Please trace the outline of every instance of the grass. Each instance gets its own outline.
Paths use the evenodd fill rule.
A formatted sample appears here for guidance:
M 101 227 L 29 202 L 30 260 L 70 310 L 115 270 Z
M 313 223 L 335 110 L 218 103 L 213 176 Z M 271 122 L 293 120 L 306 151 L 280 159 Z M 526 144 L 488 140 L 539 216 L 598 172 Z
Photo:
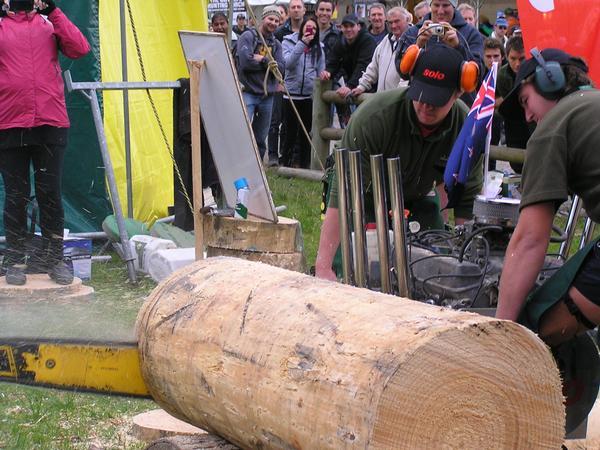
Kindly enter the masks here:
M 130 417 L 140 412 L 155 408 L 154 403 L 148 400 L 137 400 L 99 395 L 68 392 L 6 384 L 0 384 L 0 408 L 2 415 L 0 422 L 0 448 L 15 449 L 88 449 L 95 444 L 97 448 L 114 449 L 143 449 L 145 444 L 136 440 L 128 433 Z
M 321 226 L 320 211 L 321 197 L 322 187 L 321 183 L 299 179 L 294 179 L 286 178 L 269 173 L 269 186 L 273 194 L 274 202 L 276 206 L 285 205 L 289 208 L 280 215 L 299 220 L 302 226 L 304 240 L 306 260 L 309 266 L 314 265 L 317 252 Z
M 138 413 L 157 408 L 156 404 L 149 400 L 139 400 L 122 397 L 63 391 L 0 383 L 0 449 L 84 449 L 95 448 L 132 450 L 145 448 L 145 444 L 132 437 L 130 418 Z M 138 309 L 155 284 L 150 278 L 141 278 L 137 287 L 128 283 L 126 266 L 112 252 L 113 260 L 106 263 L 93 263 L 93 278 L 89 284 L 95 289 L 96 309 L 101 308 L 86 318 L 80 317 L 81 323 L 101 315 L 109 315 L 121 327 L 130 327 L 134 322 Z M 276 205 L 286 205 L 287 209 L 282 215 L 299 220 L 302 224 L 306 255 L 309 266 L 314 264 L 320 231 L 320 202 L 321 184 L 304 180 L 283 178 L 269 172 L 269 183 Z

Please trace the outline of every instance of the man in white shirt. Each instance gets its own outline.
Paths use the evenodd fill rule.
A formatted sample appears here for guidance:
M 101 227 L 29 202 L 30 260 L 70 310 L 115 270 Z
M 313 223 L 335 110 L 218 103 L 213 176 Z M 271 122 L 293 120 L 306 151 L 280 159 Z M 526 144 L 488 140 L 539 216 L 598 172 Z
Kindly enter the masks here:
M 357 96 L 365 92 L 371 91 L 374 86 L 377 86 L 377 92 L 396 88 L 400 85 L 407 85 L 407 81 L 401 80 L 400 76 L 395 66 L 395 53 L 397 41 L 409 26 L 409 15 L 407 10 L 402 7 L 394 7 L 388 11 L 387 20 L 391 33 L 386 36 L 376 48 L 371 62 L 363 74 L 359 81 L 359 85 L 352 90 L 352 95 Z

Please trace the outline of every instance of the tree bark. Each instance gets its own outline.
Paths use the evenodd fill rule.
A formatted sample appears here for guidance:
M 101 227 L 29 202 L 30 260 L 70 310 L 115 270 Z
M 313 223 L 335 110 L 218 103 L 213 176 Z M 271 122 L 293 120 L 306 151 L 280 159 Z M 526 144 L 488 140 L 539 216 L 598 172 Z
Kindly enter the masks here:
M 242 448 L 322 449 L 327 448 L 419 449 L 438 448 L 544 448 L 559 449 L 563 439 L 565 420 L 559 372 L 548 349 L 532 332 L 514 323 L 437 307 L 311 277 L 258 263 L 228 258 L 212 258 L 194 263 L 171 276 L 156 288 L 140 311 L 137 327 L 143 376 L 155 400 L 170 414 L 220 436 Z

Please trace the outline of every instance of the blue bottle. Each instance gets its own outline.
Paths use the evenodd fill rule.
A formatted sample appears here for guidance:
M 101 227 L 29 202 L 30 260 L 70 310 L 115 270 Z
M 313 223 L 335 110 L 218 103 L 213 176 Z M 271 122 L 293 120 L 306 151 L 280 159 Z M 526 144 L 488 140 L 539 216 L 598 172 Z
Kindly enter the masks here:
M 234 217 L 236 218 L 247 219 L 248 215 L 248 201 L 250 192 L 248 183 L 246 178 L 240 178 L 234 181 L 234 185 L 237 192 L 236 205 L 235 204 Z

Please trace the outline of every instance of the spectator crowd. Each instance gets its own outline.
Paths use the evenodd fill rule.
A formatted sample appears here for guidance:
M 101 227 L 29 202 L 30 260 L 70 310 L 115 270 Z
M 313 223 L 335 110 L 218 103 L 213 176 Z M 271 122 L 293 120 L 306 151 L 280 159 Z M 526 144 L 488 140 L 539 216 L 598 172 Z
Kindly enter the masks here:
M 227 34 L 231 42 L 246 107 L 261 156 L 268 166 L 311 167 L 311 145 L 307 135 L 312 127 L 312 97 L 315 81 L 331 80 L 333 89 L 349 103 L 335 107 L 341 127 L 345 128 L 355 107 L 353 100 L 364 93 L 372 93 L 408 86 L 409 80 L 401 78 L 399 63 L 409 47 L 415 45 L 422 49 L 439 43 L 458 50 L 466 61 L 474 61 L 480 67 L 479 80 L 483 78 L 494 62 L 499 63 L 497 109 L 502 103 L 502 99 L 512 88 L 520 62 L 526 57 L 515 11 L 499 11 L 492 25 L 486 17 L 479 17 L 479 27 L 475 8 L 466 2 L 460 3 L 456 0 L 424 0 L 414 6 L 412 13 L 399 5 L 387 9 L 383 3 L 370 3 L 365 19 L 351 12 L 344 15 L 337 24 L 333 19 L 337 7 L 333 0 L 319 0 L 310 13 L 302 0 L 292 0 L 288 3 L 276 4 L 263 8 L 260 23 L 256 24 L 242 13 L 236 15 L 236 23 L 230 30 L 226 14 L 218 12 L 211 17 L 211 31 Z M 492 143 L 524 148 L 533 126 L 526 122 L 521 108 L 505 108 L 495 114 Z M 468 106 L 473 102 L 475 93 L 463 93 L 461 98 Z

